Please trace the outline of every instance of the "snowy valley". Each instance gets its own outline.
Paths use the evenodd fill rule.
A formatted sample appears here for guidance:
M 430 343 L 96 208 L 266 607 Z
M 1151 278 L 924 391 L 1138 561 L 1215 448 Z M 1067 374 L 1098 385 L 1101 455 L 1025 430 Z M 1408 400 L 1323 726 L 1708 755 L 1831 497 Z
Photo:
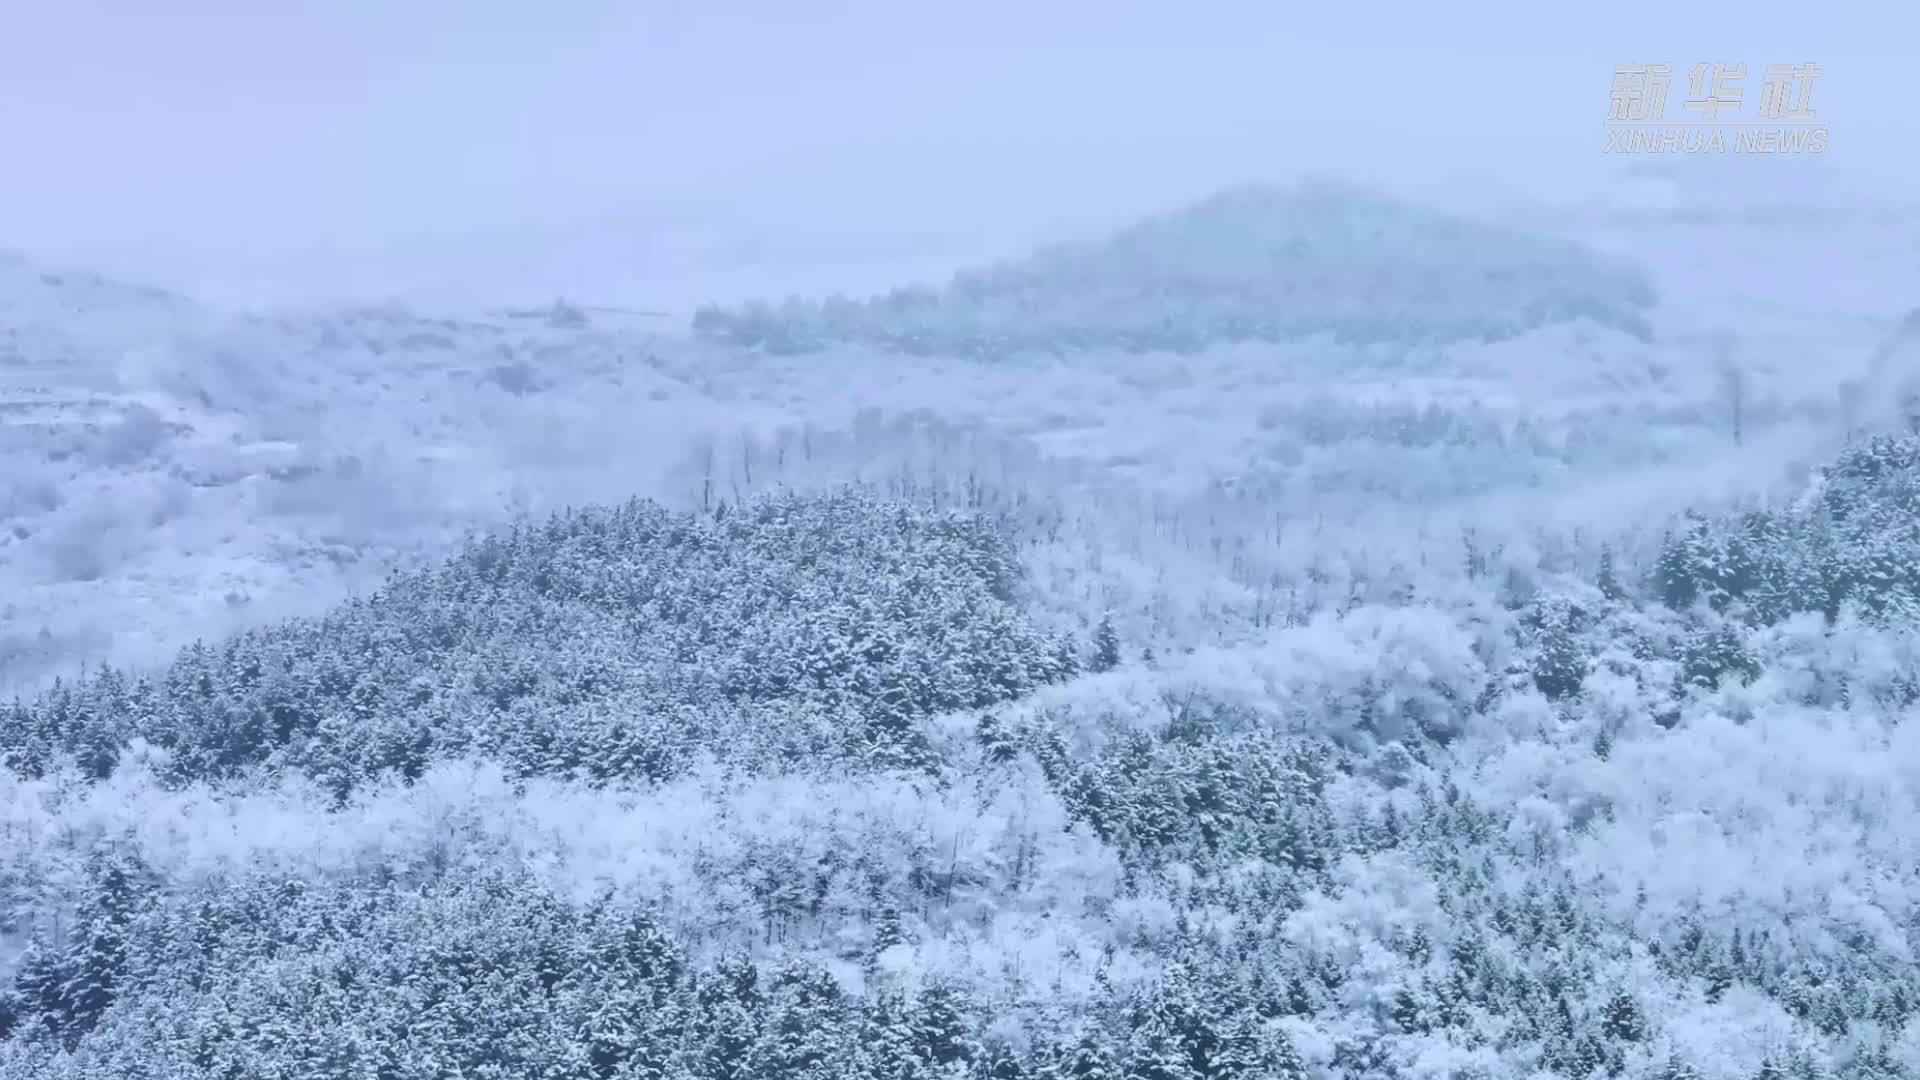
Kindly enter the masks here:
M 1114 232 L 873 296 L 713 303 L 680 322 L 582 303 L 437 314 L 403 308 L 238 313 L 21 259 L 0 260 L 0 690 L 0 985 L 0 1076 L 1309 1078 L 1920 1078 L 1920 408 L 1920 213 L 1908 208 L 1534 206 L 1495 217 L 1454 214 L 1342 185 L 1236 189 Z

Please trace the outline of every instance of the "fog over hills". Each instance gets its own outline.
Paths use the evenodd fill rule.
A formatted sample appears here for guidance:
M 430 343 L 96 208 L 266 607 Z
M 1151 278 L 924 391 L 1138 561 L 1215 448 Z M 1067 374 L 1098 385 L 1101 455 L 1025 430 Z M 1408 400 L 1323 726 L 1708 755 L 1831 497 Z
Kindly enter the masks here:
M 1503 431 L 1519 420 L 1543 428 L 1545 441 L 1516 459 L 1505 440 L 1496 473 L 1464 474 L 1440 464 L 1448 498 L 1546 482 L 1560 470 L 1701 459 L 1690 444 L 1727 453 L 1724 352 L 1749 372 L 1748 455 L 1773 453 L 1767 431 L 1798 455 L 1843 424 L 1842 376 L 1863 371 L 1897 323 L 1892 305 L 1873 313 L 1798 311 L 1791 294 L 1754 306 L 1742 291 L 1785 273 L 1807 282 L 1847 259 L 1899 271 L 1912 260 L 1899 224 L 1842 226 L 1849 245 L 1798 246 L 1788 227 L 1679 222 L 1661 228 L 1626 216 L 1580 232 L 1628 257 L 1637 243 L 1664 296 L 1646 343 L 1600 328 L 1541 328 L 1508 343 L 1458 346 L 1302 340 L 1266 351 L 1248 344 L 1169 354 L 1104 351 L 991 364 L 923 356 L 906 365 L 871 347 L 844 348 L 832 365 L 810 357 L 753 359 L 680 338 L 644 312 L 543 306 L 470 308 L 446 319 L 392 307 L 250 315 L 214 312 L 188 300 L 14 259 L 8 265 L 9 570 L 23 586 L 9 630 L 18 650 L 41 632 L 102 644 L 101 633 L 171 642 L 144 616 L 99 618 L 75 597 L 98 595 L 112 606 L 194 610 L 201 626 L 222 626 L 267 598 L 327 595 L 407 552 L 433 550 L 460 529 L 506 510 L 671 491 L 701 435 L 737 459 L 739 437 L 805 421 L 830 429 L 865 409 L 901 414 L 924 408 L 1050 458 L 1108 466 L 1175 498 L 1233 474 L 1350 503 L 1365 502 L 1356 468 L 1404 479 L 1438 459 L 1413 443 L 1401 465 L 1384 446 L 1305 443 L 1289 416 L 1326 410 L 1467 410 Z M 1620 416 L 1661 416 L 1671 435 L 1622 443 L 1620 461 L 1600 449 Z M 1525 314 L 1525 296 L 1496 297 L 1477 319 Z M 1767 474 L 1728 465 L 1712 475 L 1749 486 Z M 1709 325 L 1714 301 L 1754 331 Z M 1392 306 L 1381 291 L 1354 319 Z M 1717 252 L 1732 272 L 1699 272 Z M 293 570 L 314 588 L 289 590 Z M 1891 294 L 1899 275 L 1874 277 Z M 151 583 L 125 589 L 123 572 Z
M 1501 340 L 1541 325 L 1578 319 L 1643 337 L 1648 331 L 1641 311 L 1656 300 L 1652 288 L 1629 264 L 1616 265 L 1571 245 L 1420 210 L 1370 193 L 1325 183 L 1290 190 L 1247 186 L 1129 227 L 1094 245 L 1052 247 L 1025 260 L 959 273 L 944 289 L 900 289 L 861 305 L 837 298 L 814 307 L 794 300 L 775 309 L 762 304 L 731 311 L 708 307 L 695 314 L 694 329 L 701 335 L 777 353 L 811 352 L 836 342 L 872 344 L 914 354 L 1004 355 L 1021 351 L 1090 349 L 1191 352 L 1215 343 L 1276 342 L 1324 333 L 1347 343 Z
M 0 385 L 0 1078 L 478 1078 L 571 1080 L 1913 1080 L 1920 1065 L 1920 235 L 1897 28 L 1837 9 L 1366 8 L 831 4 L 333 4 L 284 9 L 196 0 L 180 6 L 24 9 L 0 37 L 1 156 Z M 1767 64 L 1818 61 L 1831 150 L 1817 157 L 1601 155 L 1608 78 L 1621 64 L 1672 63 L 1675 117 L 1700 58 Z

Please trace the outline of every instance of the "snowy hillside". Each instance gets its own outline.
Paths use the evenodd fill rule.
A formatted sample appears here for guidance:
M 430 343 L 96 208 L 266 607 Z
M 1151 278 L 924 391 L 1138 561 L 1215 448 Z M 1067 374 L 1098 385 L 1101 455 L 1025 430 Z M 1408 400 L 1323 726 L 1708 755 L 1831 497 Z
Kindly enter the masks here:
M 1649 266 L 1671 300 L 1651 310 L 1653 341 L 1576 321 L 1491 344 L 1246 343 L 1181 355 L 1104 350 L 990 363 L 847 346 L 822 356 L 770 357 L 658 333 L 655 320 L 592 310 L 473 311 L 443 316 L 391 308 L 226 316 L 126 287 L 102 310 L 103 285 L 15 262 L 7 281 L 11 437 L 0 483 L 0 573 L 11 614 L 0 627 L 0 687 L 30 685 L 87 659 L 159 660 L 181 642 L 323 605 L 508 513 L 649 494 L 681 506 L 700 493 L 699 473 L 723 491 L 869 476 L 941 449 L 944 470 L 987 470 L 1039 491 L 1091 490 L 1125 520 L 1189 521 L 1265 538 L 1241 576 L 1264 578 L 1330 559 L 1388 564 L 1434 558 L 1468 522 L 1528 534 L 1540 520 L 1592 535 L 1630 523 L 1639 532 L 1705 497 L 1762 494 L 1833 449 L 1855 411 L 1842 384 L 1861 377 L 1911 301 L 1874 307 L 1874 296 L 1920 295 L 1913 223 L 1834 226 L 1814 236 L 1789 229 L 1567 220 L 1585 238 Z M 803 438 L 835 448 L 829 461 L 754 461 L 755 447 Z M 1144 563 L 1115 598 L 1181 597 L 1189 591 Z M 1273 505 L 1312 506 L 1312 527 L 1274 530 Z M 903 435 L 914 416 L 935 416 L 956 435 Z M 1777 297 L 1764 284 L 1784 273 L 1809 286 Z M 1183 523 L 1180 544 L 1210 543 Z
M 249 609 L 261 597 L 276 611 L 322 607 L 411 553 L 443 550 L 471 523 L 503 515 L 534 484 L 553 501 L 577 498 L 569 482 L 605 496 L 648 487 L 657 457 L 683 452 L 682 432 L 713 408 L 655 366 L 654 342 L 621 316 L 560 309 L 449 319 L 384 309 L 235 317 L 91 279 L 22 269 L 0 284 L 6 314 L 0 318 L 0 582 L 7 583 L 7 619 L 0 626 L 0 686 L 32 679 L 74 658 L 159 657 L 186 639 L 265 618 Z M 635 431 L 620 410 L 658 408 L 668 399 L 680 402 L 670 425 Z M 599 436 L 612 426 L 620 430 L 617 450 Z M 752 409 L 726 412 L 734 424 L 752 418 Z
M 1309 228 L 1246 192 L 1078 250 L 1047 252 L 924 295 L 941 316 L 1025 297 L 1068 320 L 994 316 L 1049 348 L 914 351 L 856 304 L 851 338 L 799 356 L 661 333 L 653 321 L 582 304 L 453 314 L 386 308 L 237 315 L 20 261 L 1 264 L 0 683 L 21 693 L 0 715 L 0 1077 L 407 1076 L 1284 1079 L 1920 1077 L 1920 754 L 1915 520 L 1920 446 L 1885 397 L 1905 382 L 1920 275 L 1911 217 L 1803 225 L 1562 207 L 1513 232 L 1363 200 Z M 1305 298 L 1401 297 L 1240 335 L 1224 283 L 1269 283 L 1258 252 L 1295 241 L 1329 269 Z M 1206 313 L 1182 340 L 1140 339 L 1115 310 Z M 1108 335 L 1053 350 L 1074 325 Z
M 855 492 L 673 516 L 642 505 L 563 516 L 495 536 L 332 617 L 187 651 L 156 680 L 109 670 L 5 714 L 7 862 L 11 989 L 0 1000 L 0 1074 L 356 1070 L 682 1070 L 676 1075 L 855 1075 L 1290 1077 L 1533 1072 L 1567 1076 L 1905 1075 L 1912 1066 L 1915 793 L 1913 588 L 1855 576 L 1840 594 L 1732 586 L 1698 542 L 1649 567 L 1601 560 L 1530 592 L 1362 598 L 1286 611 L 1256 644 L 1154 658 L 1101 623 L 1074 643 L 1026 627 L 1010 546 L 1042 543 L 1048 526 L 1002 494 L 928 489 L 911 502 Z M 1843 566 L 1908 537 L 1917 445 L 1887 438 L 1836 463 L 1822 510 L 1787 530 L 1825 536 Z M 926 500 L 979 504 L 985 512 L 928 513 Z

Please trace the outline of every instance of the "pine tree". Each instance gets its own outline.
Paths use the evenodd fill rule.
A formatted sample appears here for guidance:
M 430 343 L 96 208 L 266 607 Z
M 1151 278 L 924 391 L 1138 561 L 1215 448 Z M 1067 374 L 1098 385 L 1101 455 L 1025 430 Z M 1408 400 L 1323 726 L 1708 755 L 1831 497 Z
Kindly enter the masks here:
M 848 1080 L 932 1080 L 932 1074 L 919 1052 L 916 1033 L 904 994 L 896 990 L 881 990 L 866 1006 L 856 1046 L 852 1048 L 856 1071 Z
M 1094 652 L 1088 670 L 1097 673 L 1111 671 L 1119 665 L 1121 659 L 1119 641 L 1110 616 L 1103 616 L 1096 628 L 1093 641 Z
M 1826 1080 L 1827 1071 L 1816 1056 L 1804 1046 L 1796 1048 L 1789 1054 L 1785 1070 L 1789 1080 Z
M 1263 1036 L 1253 1016 L 1246 1012 L 1240 1012 L 1220 1023 L 1212 1025 L 1219 1032 L 1208 1050 L 1195 1064 L 1200 1075 L 1221 1080 L 1265 1080 L 1275 1075 L 1271 1068 L 1277 1051 Z
M 1615 603 L 1623 602 L 1628 598 L 1625 589 L 1618 577 L 1613 553 L 1610 548 L 1603 548 L 1600 554 L 1597 587 L 1605 599 Z
M 741 958 L 724 958 L 698 979 L 695 995 L 698 1045 L 695 1054 L 701 1075 L 724 1077 L 745 1075 L 760 1037 L 760 1025 L 766 1013 L 755 966 Z
M 132 857 L 98 852 L 88 860 L 88 886 L 79 909 L 75 936 L 57 960 L 50 954 L 28 964 L 19 981 L 31 1002 L 37 1000 L 41 1017 L 70 1046 L 92 1029 L 115 999 L 126 976 L 127 955 L 134 918 L 147 901 L 144 869 Z
M 1602 1034 L 1608 1039 L 1619 1042 L 1637 1043 L 1646 1040 L 1647 1034 L 1645 1018 L 1638 1003 L 1630 993 L 1624 990 L 1618 990 L 1609 998 L 1602 1010 Z
M 878 957 L 890 948 L 908 943 L 899 910 L 891 904 L 885 904 L 880 907 L 873 926 L 873 939 L 866 955 L 866 965 L 869 971 L 877 970 Z
M 1590 667 L 1584 648 L 1574 633 L 1570 614 L 1564 601 L 1536 606 L 1532 621 L 1536 624 L 1531 672 L 1536 687 L 1550 700 L 1563 700 L 1579 694 Z
M 1679 537 L 1669 534 L 1664 541 L 1656 564 L 1654 585 L 1659 599 L 1669 608 L 1678 611 L 1690 608 L 1700 594 L 1700 583 L 1696 569 L 1695 545 L 1689 542 L 1693 536 Z
M 1884 1045 L 1876 1044 L 1857 1055 L 1841 1070 L 1841 1075 L 1860 1080 L 1911 1080 L 1911 1073 L 1894 1060 Z
M 1104 1032 L 1091 1023 L 1083 1025 L 1076 1034 L 1071 1046 L 1048 1066 L 1045 1076 L 1050 1080 L 1124 1080 L 1126 1075 Z
M 1426 1011 L 1415 991 L 1407 987 L 1402 987 L 1395 992 L 1390 1012 L 1391 1018 L 1400 1031 L 1411 1034 L 1423 1034 L 1432 1029 L 1425 1016 Z
M 1690 1063 L 1676 1054 L 1668 1056 L 1653 1076 L 1653 1080 L 1700 1080 L 1700 1074 Z
M 1204 1076 L 1194 1069 L 1194 1049 L 1191 1039 L 1194 1018 L 1185 980 L 1177 971 L 1160 985 L 1138 997 L 1133 1005 L 1125 1064 L 1126 1076 L 1140 1080 L 1205 1080 Z
M 789 1080 L 813 1076 L 833 1057 L 838 1047 L 853 1040 L 853 1033 L 846 1030 L 847 1014 L 846 1000 L 839 986 L 829 973 L 801 964 L 791 964 L 774 975 L 769 988 L 768 1014 L 762 1026 L 762 1036 L 753 1053 L 754 1066 L 748 1075 Z
M 1018 757 L 1019 747 L 996 716 L 990 713 L 983 713 L 976 722 L 975 737 L 990 763 L 1003 764 Z
M 936 1071 L 971 1062 L 979 1056 L 979 1048 L 972 1039 L 972 1006 L 964 992 L 951 982 L 936 979 L 923 986 L 908 1011 L 915 1050 L 923 1062 Z
M 1260 1071 L 1254 1075 L 1266 1080 L 1306 1080 L 1311 1074 L 1306 1064 L 1300 1057 L 1292 1042 L 1283 1034 L 1276 1033 L 1269 1043 L 1266 1058 Z

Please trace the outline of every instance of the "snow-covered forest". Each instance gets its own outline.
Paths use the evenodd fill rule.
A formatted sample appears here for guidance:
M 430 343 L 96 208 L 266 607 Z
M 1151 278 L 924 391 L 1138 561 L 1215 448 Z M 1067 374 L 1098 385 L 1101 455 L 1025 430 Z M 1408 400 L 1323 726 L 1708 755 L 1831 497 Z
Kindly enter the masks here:
M 685 335 L 577 305 L 445 316 L 390 309 L 226 315 L 174 296 L 13 261 L 0 264 L 0 679 L 17 694 L 0 712 L 0 1077 L 1078 1078 L 1082 1080 L 1920 1077 L 1920 432 L 1903 402 L 1920 368 L 1920 217 L 1832 223 L 1813 248 L 1797 223 L 1638 213 L 1481 223 L 1346 188 L 1240 189 L 1090 242 L 867 300 L 705 308 Z M 1915 287 L 1905 305 L 1785 303 L 1750 277 L 1674 273 L 1762 252 L 1862 266 Z
M 866 342 L 912 354 L 999 356 L 1024 351 L 1100 348 L 1185 353 L 1213 344 L 1255 341 L 1272 343 L 1325 332 L 1340 340 L 1411 342 L 1504 339 L 1541 325 L 1578 319 L 1643 335 L 1653 288 L 1634 268 L 1549 237 L 1462 220 L 1338 184 L 1314 183 L 1291 188 L 1250 187 L 1224 192 L 1195 205 L 1133 225 L 1094 245 L 1056 247 L 993 268 L 959 273 L 944 289 L 903 288 L 862 304 L 839 297 L 820 303 L 751 304 L 737 311 L 707 306 L 694 315 L 694 330 L 723 341 L 784 353 L 812 352 L 834 343 Z

